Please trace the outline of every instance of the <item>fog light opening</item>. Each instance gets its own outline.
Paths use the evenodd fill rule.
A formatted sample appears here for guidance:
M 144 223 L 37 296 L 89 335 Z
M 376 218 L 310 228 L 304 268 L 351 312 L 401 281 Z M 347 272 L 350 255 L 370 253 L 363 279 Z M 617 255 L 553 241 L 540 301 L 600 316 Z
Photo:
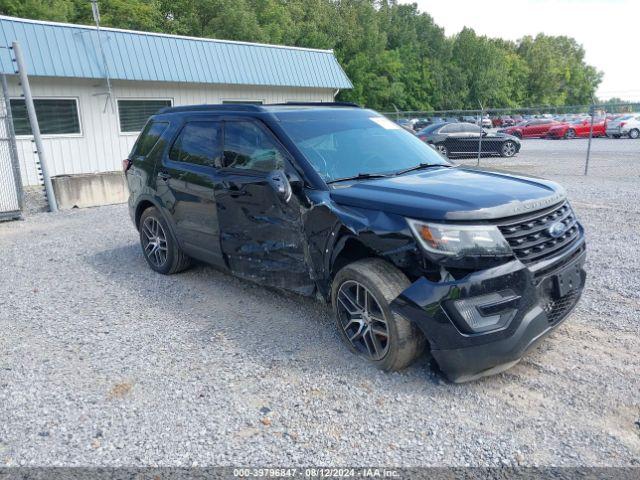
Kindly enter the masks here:
M 508 324 L 513 318 L 517 312 L 517 304 L 520 297 L 510 290 L 486 294 L 453 301 L 453 309 L 456 313 L 463 330 L 469 333 L 483 333 L 501 328 Z

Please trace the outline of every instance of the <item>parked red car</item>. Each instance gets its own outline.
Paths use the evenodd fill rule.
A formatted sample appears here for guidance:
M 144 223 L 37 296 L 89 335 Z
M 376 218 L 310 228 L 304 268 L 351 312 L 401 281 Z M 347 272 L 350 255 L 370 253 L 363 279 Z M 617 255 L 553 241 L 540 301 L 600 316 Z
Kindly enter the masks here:
M 547 138 L 552 138 L 559 139 L 563 138 L 568 139 L 579 137 L 589 137 L 591 125 L 591 121 L 590 117 L 585 119 L 580 119 L 554 126 L 549 129 L 546 135 Z M 606 136 L 606 119 L 595 119 L 593 126 L 593 137 L 602 137 Z
M 559 124 L 555 120 L 543 118 L 531 119 L 520 123 L 514 126 L 497 131 L 500 133 L 504 133 L 515 136 L 519 138 L 542 138 L 546 136 L 549 129 Z

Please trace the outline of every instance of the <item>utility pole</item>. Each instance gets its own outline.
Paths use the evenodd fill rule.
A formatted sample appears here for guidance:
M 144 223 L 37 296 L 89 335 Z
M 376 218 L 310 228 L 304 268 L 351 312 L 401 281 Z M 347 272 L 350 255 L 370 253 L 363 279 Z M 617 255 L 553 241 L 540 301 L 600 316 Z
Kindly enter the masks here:
M 479 102 L 480 108 L 479 126 L 481 127 L 481 130 L 479 138 L 478 149 L 477 166 L 480 166 L 480 162 L 482 147 L 482 143 L 484 132 L 484 128 L 482 127 L 482 123 L 484 115 L 484 111 L 483 106 L 481 102 Z
M 45 151 L 43 145 L 40 131 L 30 87 L 26 66 L 19 42 L 13 42 L 12 47 L 15 57 L 20 81 L 24 95 L 26 107 L 36 149 L 35 153 L 37 153 L 40 163 L 47 199 L 51 212 L 58 212 L 58 207 L 50 176 Z
M 588 170 L 590 158 L 591 147 L 593 135 L 594 122 L 595 114 L 595 105 L 592 100 L 592 104 L 590 110 L 591 117 L 588 144 L 584 174 L 585 176 L 588 175 Z
M 103 44 L 100 23 L 100 16 L 98 0 L 90 0 L 93 16 L 96 26 L 96 34 L 98 46 L 104 70 L 107 91 L 105 92 L 94 94 L 97 95 L 106 95 L 106 99 L 103 111 L 103 113 L 106 112 L 107 105 L 110 105 L 112 113 L 114 110 L 115 112 L 112 92 L 112 88 L 109 70 Z

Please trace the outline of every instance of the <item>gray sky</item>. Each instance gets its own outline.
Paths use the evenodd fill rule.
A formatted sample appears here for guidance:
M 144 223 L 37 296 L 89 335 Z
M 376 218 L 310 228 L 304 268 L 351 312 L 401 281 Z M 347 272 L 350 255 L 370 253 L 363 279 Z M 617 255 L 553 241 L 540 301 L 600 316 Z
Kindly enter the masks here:
M 429 13 L 438 25 L 445 28 L 447 36 L 457 33 L 465 26 L 473 28 L 478 34 L 515 40 L 525 35 L 534 35 L 540 32 L 551 35 L 563 35 L 574 37 L 586 50 L 586 61 L 604 73 L 603 80 L 597 92 L 598 97 L 605 99 L 615 96 L 631 100 L 640 100 L 640 0 L 427 0 L 400 0 L 404 3 L 417 3 L 420 10 Z

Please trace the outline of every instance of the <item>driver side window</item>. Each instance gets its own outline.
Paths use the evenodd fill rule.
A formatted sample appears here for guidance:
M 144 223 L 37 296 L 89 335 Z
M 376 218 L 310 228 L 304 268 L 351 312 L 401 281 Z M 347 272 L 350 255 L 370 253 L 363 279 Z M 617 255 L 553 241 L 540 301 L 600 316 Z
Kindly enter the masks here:
M 266 172 L 284 169 L 284 160 L 285 154 L 275 140 L 256 123 L 247 121 L 227 121 L 224 127 L 224 146 L 223 167 Z

